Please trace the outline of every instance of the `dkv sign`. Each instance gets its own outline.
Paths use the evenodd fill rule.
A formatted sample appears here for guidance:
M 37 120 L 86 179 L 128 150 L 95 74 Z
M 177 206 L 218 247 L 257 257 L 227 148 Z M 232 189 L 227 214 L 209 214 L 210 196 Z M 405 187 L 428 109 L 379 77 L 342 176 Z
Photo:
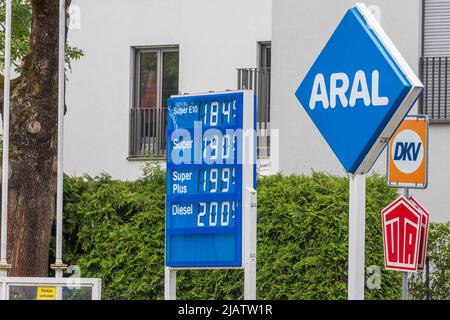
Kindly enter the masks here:
M 385 269 L 404 271 L 421 271 L 424 269 L 428 234 L 429 213 L 417 200 L 412 197 L 408 199 L 401 197 L 394 202 L 382 211 L 383 236 L 384 244 Z
M 427 116 L 421 115 L 414 115 L 412 116 L 407 116 L 390 140 L 388 149 L 387 184 L 394 187 L 421 188 L 426 188 L 428 183 L 427 179 L 428 159 L 428 133 L 429 121 Z
M 414 131 L 410 130 L 404 130 L 396 136 L 393 142 L 393 160 L 397 168 L 402 172 L 407 174 L 416 171 L 422 162 L 424 157 L 423 147 L 423 143 L 421 138 Z

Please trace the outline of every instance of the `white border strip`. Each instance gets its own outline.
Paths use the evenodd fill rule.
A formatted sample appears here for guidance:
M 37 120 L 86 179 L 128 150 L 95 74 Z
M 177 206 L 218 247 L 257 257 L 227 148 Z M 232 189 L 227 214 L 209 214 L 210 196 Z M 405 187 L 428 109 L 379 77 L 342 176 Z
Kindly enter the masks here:
M 356 3 L 355 6 L 365 19 L 374 32 L 387 50 L 408 79 L 411 83 L 413 87 L 424 87 L 422 83 L 394 44 L 373 15 L 365 4 L 361 3 Z

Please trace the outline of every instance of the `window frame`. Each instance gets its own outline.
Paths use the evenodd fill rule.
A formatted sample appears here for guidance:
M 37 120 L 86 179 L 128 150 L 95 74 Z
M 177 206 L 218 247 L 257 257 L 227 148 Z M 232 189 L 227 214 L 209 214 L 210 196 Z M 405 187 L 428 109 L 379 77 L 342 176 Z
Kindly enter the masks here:
M 272 40 L 257 41 L 257 69 L 261 77 L 265 77 L 267 79 L 259 84 L 256 93 L 258 98 L 257 101 L 257 108 L 258 112 L 261 112 L 259 104 L 263 101 L 261 97 L 266 97 L 266 101 L 267 105 L 264 118 L 262 120 L 259 115 L 257 118 L 258 133 L 257 140 L 257 155 L 258 159 L 265 159 L 270 158 L 271 146 L 271 136 L 270 132 L 271 114 L 271 79 L 272 57 Z M 260 87 L 263 83 L 268 87 L 264 88 Z M 263 123 L 265 127 L 260 127 Z M 266 93 L 262 94 L 264 90 Z M 268 56 L 268 51 L 270 52 Z
M 268 48 L 269 48 L 271 52 L 272 48 L 272 41 L 268 40 L 266 41 L 258 41 L 257 44 L 258 48 L 257 53 L 257 64 L 258 68 L 271 68 L 272 53 L 270 53 L 270 66 L 264 66 L 264 60 L 267 60 L 267 56 L 264 50 Z
M 140 104 L 141 92 L 140 93 L 141 69 L 142 53 L 157 53 L 157 60 L 156 99 L 156 103 L 155 110 L 162 110 L 164 105 L 162 100 L 163 92 L 163 71 L 164 66 L 163 55 L 167 52 L 176 52 L 180 55 L 180 50 L 179 45 L 156 45 L 154 46 L 135 46 L 131 47 L 130 60 L 130 91 L 129 106 L 130 114 L 128 118 L 128 153 L 126 159 L 130 161 L 161 160 L 165 160 L 165 155 L 148 155 L 144 154 L 140 155 L 132 153 L 132 144 L 131 140 L 133 135 L 133 130 L 131 118 L 131 114 L 132 110 L 140 108 Z M 180 66 L 178 61 L 178 83 L 180 78 L 179 76 Z
M 142 60 L 140 55 L 143 53 L 157 53 L 157 89 L 156 95 L 157 97 L 156 108 L 161 109 L 163 104 L 162 99 L 163 68 L 163 54 L 166 52 L 179 52 L 179 46 L 174 45 L 162 46 L 136 46 L 132 48 L 132 57 L 133 55 L 131 70 L 132 70 L 131 81 L 131 108 L 138 108 L 138 103 L 140 99 L 140 80 L 141 72 L 140 74 L 141 60 Z

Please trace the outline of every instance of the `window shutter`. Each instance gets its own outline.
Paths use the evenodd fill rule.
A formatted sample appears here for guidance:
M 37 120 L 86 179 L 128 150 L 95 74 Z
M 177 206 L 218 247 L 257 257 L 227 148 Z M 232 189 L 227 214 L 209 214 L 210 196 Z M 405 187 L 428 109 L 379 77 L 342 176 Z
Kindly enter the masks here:
M 450 56 L 450 0 L 424 0 L 424 57 L 435 57 Z

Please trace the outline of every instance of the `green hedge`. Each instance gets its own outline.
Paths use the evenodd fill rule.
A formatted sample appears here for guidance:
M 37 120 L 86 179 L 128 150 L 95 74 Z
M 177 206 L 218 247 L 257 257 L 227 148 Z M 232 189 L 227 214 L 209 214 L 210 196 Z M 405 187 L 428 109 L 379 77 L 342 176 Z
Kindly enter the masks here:
M 423 273 L 418 273 L 414 274 L 410 282 L 410 298 L 415 299 L 446 300 L 450 300 L 450 222 L 445 224 L 441 223 L 432 223 L 430 226 L 429 234 L 427 255 L 430 262 L 430 270 L 434 271 L 429 274 L 429 286 L 427 289 L 425 274 Z
M 94 178 L 65 178 L 65 261 L 80 266 L 82 277 L 100 277 L 103 281 L 103 299 L 162 299 L 164 290 L 164 225 L 165 171 L 152 167 L 145 170 L 143 178 L 133 182 L 116 181 L 104 174 Z M 262 299 L 347 299 L 348 185 L 348 179 L 315 172 L 311 177 L 277 175 L 258 179 L 258 225 L 257 298 Z M 396 190 L 385 187 L 384 178 L 373 176 L 367 179 L 366 252 L 366 266 L 376 265 L 381 272 L 380 289 L 366 289 L 366 298 L 371 299 L 397 299 L 401 297 L 401 273 L 385 271 L 383 267 L 382 236 L 380 222 L 380 210 L 396 197 Z M 216 270 L 212 271 L 178 271 L 178 298 L 183 299 L 241 299 L 243 294 L 243 272 L 239 270 Z

